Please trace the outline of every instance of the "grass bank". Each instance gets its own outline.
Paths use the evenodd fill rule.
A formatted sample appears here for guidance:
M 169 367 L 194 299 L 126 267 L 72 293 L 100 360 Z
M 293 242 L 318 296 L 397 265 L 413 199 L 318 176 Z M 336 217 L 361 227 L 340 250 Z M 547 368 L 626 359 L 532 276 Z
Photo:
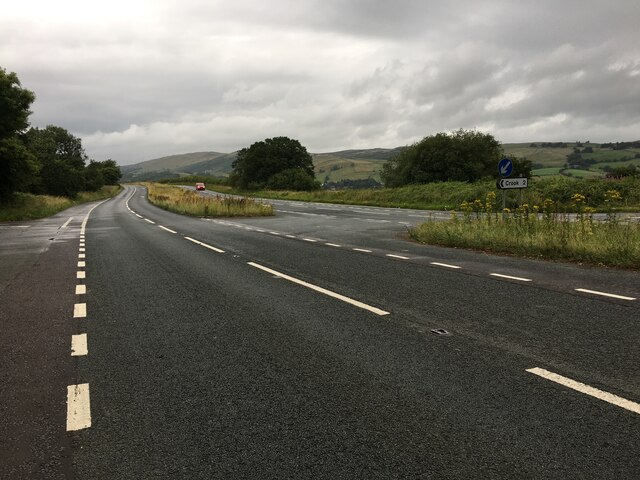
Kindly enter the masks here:
M 122 186 L 105 186 L 95 192 L 80 192 L 74 200 L 70 198 L 44 195 L 37 195 L 26 193 L 14 193 L 9 200 L 0 204 L 0 221 L 16 221 L 37 219 L 47 217 L 78 204 L 102 200 L 116 195 L 122 190 Z
M 150 202 L 159 207 L 179 214 L 202 217 L 249 217 L 274 215 L 273 207 L 250 198 L 239 198 L 223 196 L 200 195 L 194 191 L 175 186 L 155 183 L 144 183 L 148 190 L 148 197 Z
M 497 253 L 505 253 L 529 257 L 562 260 L 640 270 L 640 222 L 622 221 L 611 207 L 608 212 L 606 221 L 598 222 L 593 220 L 593 209 L 584 206 L 584 197 L 578 194 L 574 195 L 574 205 L 577 215 L 572 218 L 557 211 L 557 204 L 548 199 L 541 207 L 525 205 L 513 211 L 497 212 L 495 208 L 495 195 L 488 194 L 485 201 L 461 206 L 462 213 L 452 214 L 452 220 L 445 222 L 430 221 L 410 230 L 411 237 L 419 242 L 427 244 L 474 249 Z M 611 193 L 609 203 L 622 200 Z

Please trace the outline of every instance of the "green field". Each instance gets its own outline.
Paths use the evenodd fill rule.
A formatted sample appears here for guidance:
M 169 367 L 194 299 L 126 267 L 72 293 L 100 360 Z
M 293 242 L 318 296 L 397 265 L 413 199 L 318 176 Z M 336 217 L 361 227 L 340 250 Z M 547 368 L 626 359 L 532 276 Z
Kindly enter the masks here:
M 551 168 L 546 168 L 536 169 L 532 170 L 532 175 L 535 176 L 544 176 L 559 175 L 560 173 L 563 169 L 560 167 L 549 167 Z

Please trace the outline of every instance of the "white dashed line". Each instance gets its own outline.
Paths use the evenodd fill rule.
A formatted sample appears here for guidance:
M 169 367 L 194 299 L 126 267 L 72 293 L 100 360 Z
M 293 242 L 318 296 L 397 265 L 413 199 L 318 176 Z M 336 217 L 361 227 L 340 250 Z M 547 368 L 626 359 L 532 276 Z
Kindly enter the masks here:
M 303 240 L 307 242 L 315 243 L 318 241 L 313 239 L 308 238 L 304 238 L 301 240 Z
M 269 233 L 273 235 L 280 236 L 278 235 L 282 235 L 278 232 L 270 231 Z
M 613 294 L 597 291 L 579 288 L 578 288 L 574 290 L 576 291 L 586 293 L 618 299 L 632 301 L 637 299 L 634 297 L 630 297 Z
M 86 285 L 82 284 L 78 285 L 76 285 L 76 287 L 75 294 L 77 295 L 86 294 Z
M 358 248 L 353 248 L 352 250 L 360 252 L 368 253 L 372 253 L 372 251 L 370 250 Z
M 256 229 L 254 230 L 261 233 L 265 233 L 265 230 L 260 229 Z
M 72 335 L 71 350 L 71 356 L 84 356 L 88 354 L 87 339 L 87 334 Z
M 387 257 L 395 258 L 400 259 L 408 260 L 410 258 L 408 257 L 402 256 L 394 254 L 386 254 Z
M 77 267 L 79 268 L 83 268 L 86 267 L 86 262 L 84 261 L 78 261 L 77 263 Z
M 86 251 L 85 247 L 80 247 L 79 250 L 79 252 L 84 252 Z
M 161 225 L 158 225 L 158 227 L 164 230 L 174 234 L 177 234 L 177 232 L 173 230 L 168 228 Z
M 390 312 L 385 311 L 350 298 L 303 281 L 252 262 L 248 262 L 249 265 L 262 270 L 276 276 L 311 289 L 318 292 L 340 300 L 350 304 L 369 311 L 378 315 L 388 315 Z
M 157 223 L 149 219 L 145 218 L 144 219 L 145 221 L 152 224 L 153 224 Z
M 285 237 L 294 239 L 297 237 L 293 235 L 287 235 L 289 234 L 285 235 Z
M 184 238 L 194 243 L 214 251 L 218 253 L 226 253 L 222 250 L 207 244 L 194 239 L 190 237 L 184 237 Z
M 73 317 L 76 318 L 85 318 L 87 315 L 86 307 L 86 303 L 77 303 L 75 304 L 74 305 L 74 312 Z
M 66 431 L 73 431 L 91 427 L 89 384 L 85 383 L 86 384 L 68 385 L 67 404 L 67 420 Z
M 459 269 L 463 267 L 443 263 L 435 262 L 430 262 L 431 265 L 439 266 L 449 268 L 455 269 Z
M 502 278 L 519 281 L 527 282 L 531 282 L 533 280 L 531 279 L 525 278 L 512 276 L 500 274 L 498 273 L 490 273 L 490 277 L 491 276 Z
M 330 243 L 325 243 L 325 245 L 333 247 L 340 248 L 341 246 L 342 245 Z
M 86 278 L 86 275 L 84 271 L 77 271 L 77 279 L 82 279 Z
M 143 216 L 139 214 L 135 213 L 136 216 L 140 218 L 143 218 Z
M 526 371 L 574 390 L 625 409 L 640 415 L 640 404 L 590 386 L 544 369 L 535 367 L 527 370 Z

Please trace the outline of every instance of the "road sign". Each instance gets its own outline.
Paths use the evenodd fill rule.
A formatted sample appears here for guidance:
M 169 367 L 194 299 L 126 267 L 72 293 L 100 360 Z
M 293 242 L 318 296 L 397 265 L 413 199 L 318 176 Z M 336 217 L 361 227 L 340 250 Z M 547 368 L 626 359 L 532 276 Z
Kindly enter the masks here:
M 507 179 L 503 178 L 496 181 L 496 187 L 500 189 L 513 189 L 528 188 L 528 178 L 517 178 Z
M 507 158 L 504 158 L 499 162 L 498 167 L 499 175 L 502 177 L 508 177 L 512 174 L 513 168 L 513 161 Z

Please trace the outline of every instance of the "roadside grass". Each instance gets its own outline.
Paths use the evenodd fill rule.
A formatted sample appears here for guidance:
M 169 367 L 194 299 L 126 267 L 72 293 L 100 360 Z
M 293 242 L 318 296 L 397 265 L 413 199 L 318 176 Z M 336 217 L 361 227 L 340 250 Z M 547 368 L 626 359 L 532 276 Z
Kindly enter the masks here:
M 574 205 L 577 215 L 571 218 L 566 214 L 557 212 L 557 204 L 548 199 L 540 206 L 530 206 L 526 204 L 512 211 L 498 212 L 495 205 L 495 195 L 490 192 L 484 201 L 477 200 L 461 205 L 462 213 L 453 213 L 451 220 L 444 222 L 429 221 L 410 230 L 410 236 L 420 243 L 452 247 L 473 249 L 497 253 L 506 253 L 520 256 L 577 262 L 638 270 L 640 266 L 640 223 L 632 221 L 622 221 L 613 210 L 613 204 L 620 201 L 618 192 L 611 190 L 608 196 L 610 207 L 605 221 L 599 222 L 593 219 L 593 209 L 584 206 L 585 197 L 579 194 L 573 194 Z
M 28 193 L 14 193 L 8 201 L 0 204 L 0 221 L 16 221 L 37 219 L 47 217 L 66 209 L 79 204 L 102 200 L 117 195 L 123 188 L 119 186 L 104 186 L 100 190 L 93 192 L 80 192 L 74 200 L 67 197 L 63 197 L 43 195 L 36 195 Z
M 144 183 L 148 190 L 148 198 L 151 203 L 166 210 L 185 215 L 203 217 L 242 217 L 271 216 L 275 214 L 272 205 L 266 205 L 253 199 L 244 197 L 240 198 L 217 195 L 215 196 L 201 195 L 194 191 L 175 186 L 155 183 Z

